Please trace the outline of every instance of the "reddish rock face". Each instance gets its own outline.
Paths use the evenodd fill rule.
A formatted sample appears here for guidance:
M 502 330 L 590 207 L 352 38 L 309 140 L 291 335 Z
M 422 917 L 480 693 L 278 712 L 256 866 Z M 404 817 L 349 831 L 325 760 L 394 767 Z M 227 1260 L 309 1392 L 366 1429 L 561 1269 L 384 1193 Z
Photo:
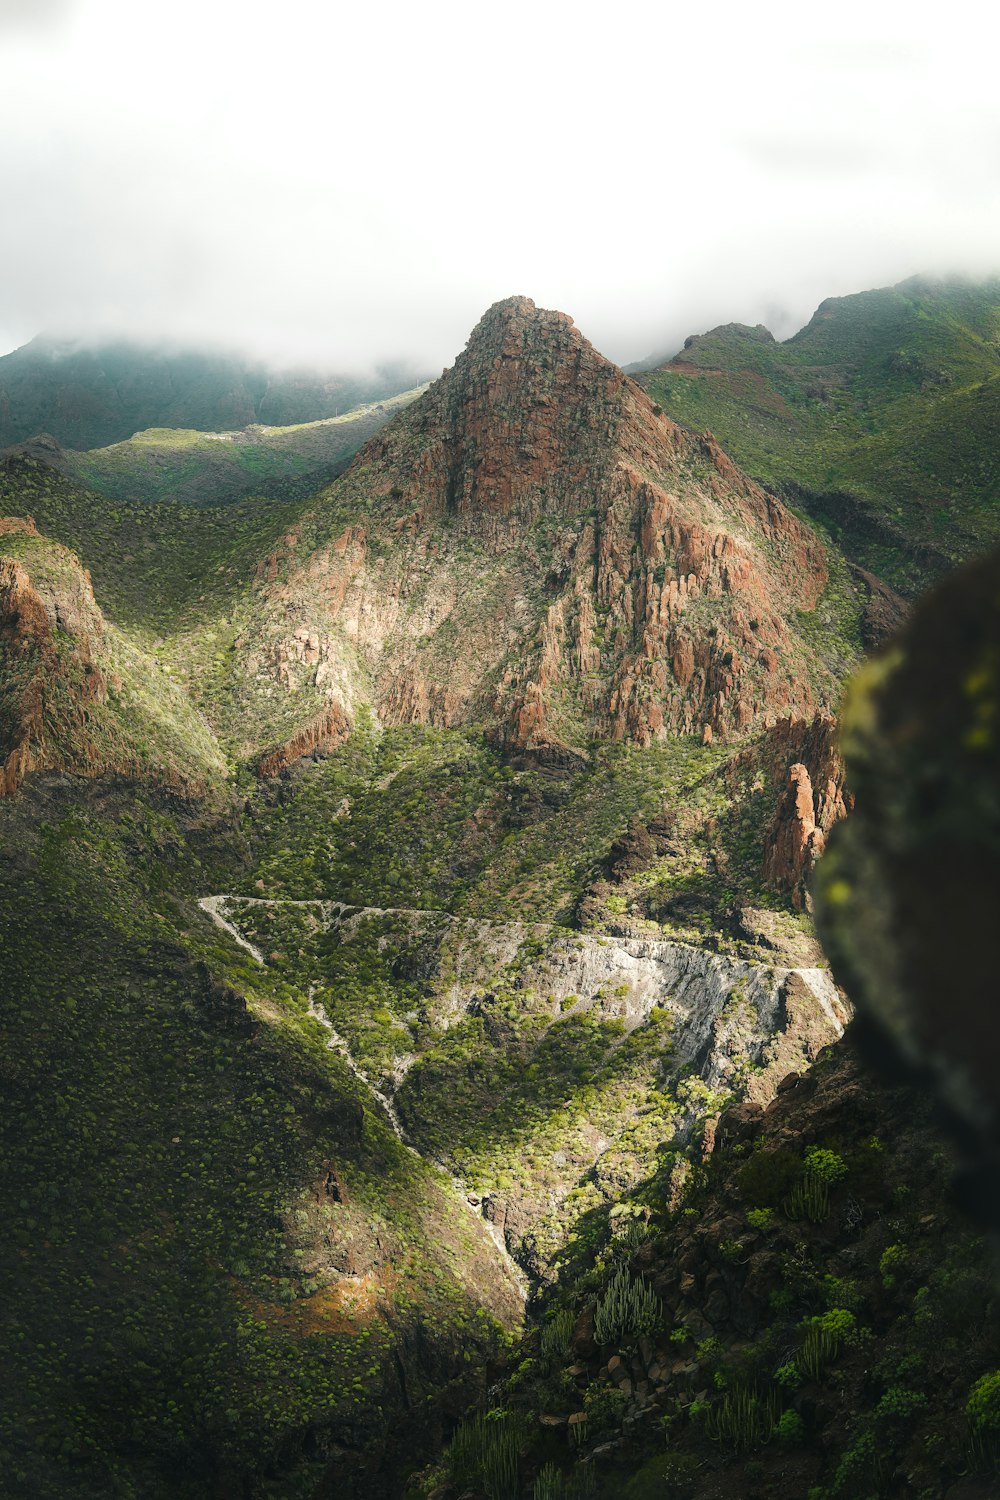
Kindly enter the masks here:
M 0 557 L 0 659 L 5 687 L 0 722 L 0 796 L 11 795 L 30 771 L 66 767 L 67 749 L 54 738 L 51 720 L 60 723 L 59 740 L 74 745 L 69 758 L 80 760 L 81 767 L 94 766 L 93 774 L 104 768 L 87 727 L 88 705 L 105 701 L 108 688 L 93 655 L 92 635 L 100 635 L 101 617 L 94 601 L 89 576 L 78 569 L 65 590 L 44 599 L 19 561 Z M 37 535 L 33 524 L 3 521 L 0 528 L 4 533 L 21 530 Z M 73 646 L 56 649 L 55 628 L 72 635 Z
M 710 435 L 694 436 L 668 420 L 639 387 L 585 341 L 566 314 L 539 310 L 526 298 L 511 298 L 489 309 L 453 368 L 370 442 L 302 524 L 258 569 L 258 581 L 279 642 L 254 656 L 257 673 L 305 632 L 329 643 L 355 684 L 362 674 L 377 713 L 387 722 L 492 722 L 500 742 L 518 751 L 582 743 L 596 736 L 645 743 L 667 734 L 737 737 L 789 716 L 810 716 L 832 698 L 833 683 L 795 627 L 796 613 L 814 608 L 827 579 L 822 544 L 776 499 L 743 475 Z M 298 674 L 302 691 L 320 686 Z
M 171 692 L 157 666 L 124 644 L 95 602 L 90 576 L 70 550 L 40 535 L 30 520 L 0 519 L 0 538 L 16 538 L 0 548 L 0 797 L 13 795 L 30 772 L 56 771 L 89 778 L 111 773 L 146 778 L 184 795 L 202 795 L 207 788 L 206 773 L 224 773 L 223 761 L 212 754 L 208 734 L 182 694 L 174 693 L 171 735 L 158 738 L 162 717 L 147 706 Z
M 328 752 L 344 741 L 350 735 L 351 725 L 349 719 L 339 704 L 335 703 L 313 721 L 305 725 L 288 741 L 275 750 L 261 757 L 258 763 L 259 773 L 266 776 L 274 776 L 295 762 L 318 752 Z
M 762 873 L 765 884 L 778 893 L 790 894 L 794 906 L 801 911 L 811 906 L 807 885 L 813 866 L 825 848 L 830 829 L 850 810 L 851 798 L 845 787 L 845 769 L 838 745 L 836 721 L 828 714 L 819 714 L 811 721 L 787 719 L 772 727 L 757 745 L 739 755 L 727 770 L 729 778 L 739 780 L 751 765 L 760 768 L 781 795 L 765 839 L 765 855 Z

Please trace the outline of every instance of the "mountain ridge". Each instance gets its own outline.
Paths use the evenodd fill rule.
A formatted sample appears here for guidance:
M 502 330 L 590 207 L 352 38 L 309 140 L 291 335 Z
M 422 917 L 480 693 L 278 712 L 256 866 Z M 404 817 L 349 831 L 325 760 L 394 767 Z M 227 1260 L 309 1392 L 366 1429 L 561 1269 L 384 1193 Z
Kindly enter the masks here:
M 763 328 L 729 323 L 687 339 L 681 352 L 636 377 L 675 418 L 697 431 L 710 427 L 742 466 L 810 516 L 859 564 L 908 597 L 1000 536 L 1000 482 L 994 437 L 1000 400 L 1000 278 L 976 281 L 914 277 L 896 286 L 825 300 L 799 332 L 779 343 Z
M 335 416 L 359 404 L 390 396 L 419 384 L 423 374 L 403 366 L 387 366 L 369 375 L 301 369 L 276 370 L 263 361 L 219 351 L 149 346 L 126 340 L 84 343 L 38 338 L 0 358 L 0 449 L 24 441 L 41 432 L 49 432 L 65 447 L 88 450 L 129 439 L 136 432 L 153 427 L 191 428 L 207 431 L 240 429 L 254 422 L 282 426 Z

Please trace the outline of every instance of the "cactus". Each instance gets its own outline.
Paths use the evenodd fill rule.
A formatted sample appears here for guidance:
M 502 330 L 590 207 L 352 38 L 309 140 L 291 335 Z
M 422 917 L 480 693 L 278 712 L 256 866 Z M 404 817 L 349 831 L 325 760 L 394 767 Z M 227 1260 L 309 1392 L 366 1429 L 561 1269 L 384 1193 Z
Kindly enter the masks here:
M 547 1463 L 536 1478 L 533 1490 L 533 1500 L 593 1500 L 597 1493 L 596 1474 L 592 1466 L 583 1464 L 569 1474 L 562 1474 L 553 1463 Z
M 829 1183 L 807 1165 L 801 1181 L 796 1184 L 785 1201 L 785 1211 L 788 1218 L 795 1220 L 806 1219 L 813 1223 L 822 1223 L 829 1214 Z
M 622 1232 L 615 1237 L 612 1243 L 613 1255 L 620 1260 L 629 1260 L 648 1237 L 648 1228 L 646 1222 L 639 1218 L 632 1218 L 627 1223 Z
M 542 1327 L 540 1338 L 540 1351 L 542 1358 L 551 1364 L 568 1354 L 575 1321 L 573 1314 L 569 1309 L 561 1309 Z
M 623 1265 L 612 1276 L 596 1305 L 594 1329 L 597 1342 L 602 1345 L 608 1345 L 627 1342 L 654 1331 L 662 1316 L 661 1300 L 642 1281 L 632 1277 Z
M 516 1500 L 519 1494 L 518 1473 L 518 1434 L 509 1424 L 495 1424 L 495 1430 L 488 1440 L 483 1457 L 482 1468 L 487 1500 Z
M 844 1309 L 833 1309 L 826 1314 L 807 1320 L 805 1324 L 805 1337 L 798 1358 L 798 1363 L 803 1371 L 815 1380 L 820 1379 L 824 1370 L 839 1354 L 845 1342 L 855 1333 L 855 1320 L 853 1314 Z
M 459 1425 L 454 1434 L 448 1449 L 448 1462 L 453 1480 L 463 1488 L 481 1484 L 485 1500 L 516 1500 L 519 1494 L 518 1473 L 518 1453 L 523 1433 L 522 1424 L 513 1414 L 506 1412 L 485 1413 L 477 1412 Z
M 737 1451 L 758 1447 L 769 1439 L 779 1417 L 779 1403 L 777 1395 L 772 1389 L 762 1394 L 752 1387 L 742 1387 L 726 1393 L 719 1402 L 710 1407 L 705 1417 L 705 1433 L 713 1441 L 722 1443 Z
M 563 1476 L 553 1463 L 548 1463 L 540 1471 L 535 1480 L 533 1491 L 533 1500 L 563 1500 L 564 1492 Z

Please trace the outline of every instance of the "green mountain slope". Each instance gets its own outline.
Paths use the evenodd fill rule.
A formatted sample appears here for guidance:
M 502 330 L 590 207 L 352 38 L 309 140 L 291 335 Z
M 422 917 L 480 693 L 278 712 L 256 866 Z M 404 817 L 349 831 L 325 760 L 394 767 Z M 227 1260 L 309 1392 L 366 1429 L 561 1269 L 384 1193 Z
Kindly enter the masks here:
M 125 342 L 85 345 L 40 337 L 0 359 L 0 449 L 46 431 L 65 447 L 85 450 L 117 443 L 144 429 L 165 427 L 209 431 L 235 431 L 255 423 L 284 426 L 334 417 L 362 403 L 378 401 L 415 385 L 420 377 L 409 369 L 389 366 L 365 377 L 333 372 L 279 370 L 235 356 L 195 350 L 166 350 Z
M 486 1232 L 441 1173 L 398 1143 L 379 1107 L 307 1013 L 306 997 L 259 969 L 193 903 L 206 886 L 229 880 L 242 857 L 239 831 L 197 805 L 136 784 L 96 783 L 86 796 L 72 781 L 34 778 L 32 789 L 0 802 L 0 1012 L 4 1037 L 0 1169 L 5 1214 L 1 1232 L 0 1491 L 35 1500 L 310 1494 L 334 1465 L 339 1493 L 361 1497 L 399 1494 L 399 1472 L 425 1445 L 441 1416 L 436 1401 L 454 1380 L 466 1398 L 503 1332 L 521 1317 L 518 1291 Z
M 210 433 L 162 427 L 139 432 L 123 442 L 85 452 L 68 451 L 57 460 L 83 484 L 115 500 L 151 502 L 165 500 L 193 504 L 221 504 L 251 496 L 287 500 L 306 498 L 343 471 L 355 452 L 393 413 L 420 393 L 420 388 L 349 410 L 342 415 L 285 427 L 250 426 L 239 431 Z
M 1000 450 L 996 438 L 1000 401 L 1000 282 L 931 281 L 917 278 L 893 288 L 825 301 L 807 326 L 786 342 L 776 343 L 766 329 L 728 325 L 689 340 L 672 362 L 638 378 L 673 417 L 698 430 L 709 428 L 751 473 L 784 492 L 828 528 L 855 560 L 911 595 L 942 570 L 977 553 L 1000 533 Z

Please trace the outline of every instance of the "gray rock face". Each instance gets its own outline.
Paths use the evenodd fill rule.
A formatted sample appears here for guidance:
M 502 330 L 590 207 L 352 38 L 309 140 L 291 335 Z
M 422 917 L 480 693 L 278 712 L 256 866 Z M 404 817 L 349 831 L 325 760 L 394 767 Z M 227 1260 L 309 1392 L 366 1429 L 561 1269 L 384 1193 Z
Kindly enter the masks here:
M 725 1097 L 768 1103 L 782 1078 L 805 1069 L 822 1047 L 840 1037 L 849 1014 L 827 969 L 763 964 L 670 941 L 574 933 L 548 924 L 507 923 L 455 917 L 440 911 L 354 907 L 334 902 L 271 902 L 263 898 L 217 896 L 200 902 L 207 914 L 260 959 L 264 958 L 239 929 L 260 917 L 262 908 L 344 945 L 375 940 L 379 950 L 421 975 L 432 1039 L 474 1015 L 489 1017 L 496 994 L 517 994 L 533 1015 L 535 1048 L 562 1019 L 590 1013 L 598 1020 L 621 1023 L 617 1033 L 609 1029 L 611 1052 L 652 1018 L 666 1025 L 662 1051 L 654 1060 L 656 1088 L 671 1095 L 677 1106 L 666 1129 L 672 1144 L 682 1146 Z M 583 1178 L 603 1197 L 603 1173 L 632 1115 L 613 1123 L 586 1120 L 544 1164 L 523 1169 L 523 1180 L 501 1191 L 480 1183 L 472 1196 L 494 1233 L 523 1262 L 543 1223 Z M 350 1055 L 350 1042 L 336 1032 L 336 1043 L 402 1137 L 422 1152 L 426 1110 L 420 1099 L 420 1067 L 427 1043 L 401 1024 L 397 1050 L 374 1077 Z M 440 1144 L 432 1154 L 469 1202 L 469 1190 L 461 1184 L 461 1157 Z

